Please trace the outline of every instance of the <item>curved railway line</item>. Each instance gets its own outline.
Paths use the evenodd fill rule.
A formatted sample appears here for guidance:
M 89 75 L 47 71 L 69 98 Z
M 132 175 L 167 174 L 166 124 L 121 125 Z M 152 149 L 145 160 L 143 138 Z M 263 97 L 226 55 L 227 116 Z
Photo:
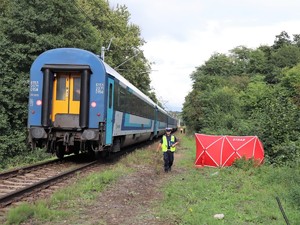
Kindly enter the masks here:
M 111 166 L 117 163 L 120 157 L 139 149 L 147 148 L 156 143 L 157 140 L 152 140 L 124 148 L 122 151 L 112 154 L 104 160 L 99 160 L 93 161 L 88 157 L 80 155 L 74 155 L 66 157 L 62 160 L 57 159 L 24 167 L 5 172 L 0 173 L 0 224 L 5 221 L 7 212 L 12 208 L 22 203 L 26 202 L 30 204 L 35 202 L 38 200 L 48 198 L 55 192 L 61 188 L 71 185 L 78 179 L 91 173 L 102 171 Z

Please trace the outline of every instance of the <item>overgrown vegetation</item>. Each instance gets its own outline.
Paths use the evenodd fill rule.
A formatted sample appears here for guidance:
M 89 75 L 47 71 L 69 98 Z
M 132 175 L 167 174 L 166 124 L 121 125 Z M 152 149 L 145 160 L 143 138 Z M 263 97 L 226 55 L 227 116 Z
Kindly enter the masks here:
M 165 185 L 164 192 L 165 197 L 158 210 L 159 216 L 163 218 L 171 218 L 174 224 L 187 224 L 191 225 L 206 224 L 277 224 L 286 224 L 276 201 L 276 196 L 281 200 L 284 210 L 289 220 L 290 224 L 296 224 L 300 223 L 299 205 L 300 187 L 300 168 L 293 169 L 287 166 L 277 167 L 270 165 L 256 166 L 255 161 L 242 159 L 237 162 L 236 166 L 224 168 L 195 168 L 192 163 L 195 159 L 195 144 L 193 138 L 183 138 L 180 143 L 185 147 L 184 152 L 184 158 L 180 162 L 180 167 L 184 173 L 175 176 L 171 182 Z M 224 214 L 224 218 L 220 220 L 214 218 L 214 214 Z
M 130 81 L 143 92 L 157 102 L 155 94 L 151 91 L 149 73 L 151 65 L 144 56 L 141 48 L 145 43 L 141 36 L 139 27 L 129 22 L 130 14 L 125 6 L 120 5 L 114 9 L 110 8 L 107 0 L 92 0 L 88 1 L 78 0 L 68 0 L 64 1 L 58 0 L 41 1 L 23 0 L 1 0 L 0 9 L 0 80 L 0 157 L 1 167 L 9 159 L 18 155 L 30 154 L 26 146 L 27 107 L 29 87 L 28 88 L 30 67 L 37 56 L 47 50 L 60 47 L 73 47 L 86 49 L 100 55 L 101 47 L 107 47 L 112 38 L 110 51 L 106 51 L 105 61 L 113 67 L 118 67 L 122 75 Z M 122 64 L 127 59 L 135 55 L 134 59 Z
M 103 0 L 93 0 L 89 1 L 75 0 L 59 1 L 61 0 L 39 1 L 24 0 L 20 2 L 16 0 L 9 1 L 3 0 L 0 6 L 0 46 L 1 50 L 0 55 L 0 159 L 2 169 L 8 160 L 18 155 L 31 154 L 26 146 L 26 134 L 29 72 L 31 64 L 38 55 L 49 49 L 60 47 L 76 47 L 86 49 L 99 54 L 102 46 L 107 46 L 112 39 L 110 50 L 106 52 L 105 61 L 113 67 L 118 67 L 123 75 L 157 103 L 156 95 L 151 91 L 149 73 L 151 65 L 144 56 L 141 48 L 145 42 L 141 36 L 139 27 L 129 22 L 130 14 L 125 6 L 119 6 L 111 10 L 107 1 Z M 199 66 L 191 75 L 193 82 L 193 89 L 186 97 L 182 114 L 183 119 L 191 132 L 199 132 L 208 134 L 241 135 L 256 135 L 261 139 L 265 148 L 266 158 L 271 164 L 282 165 L 299 166 L 300 160 L 300 109 L 300 34 L 294 34 L 292 38 L 284 31 L 275 37 L 274 44 L 270 46 L 263 45 L 255 49 L 239 46 L 231 50 L 228 55 L 217 53 L 213 54 L 204 64 Z M 125 60 L 133 55 L 134 59 L 122 64 Z
M 39 149 L 35 151 L 24 151 L 17 155 L 6 159 L 7 160 L 3 160 L 0 165 L 0 172 L 3 170 L 8 170 L 6 169 L 20 167 L 38 162 L 45 160 L 49 160 L 51 157 L 55 157 L 50 155 L 43 150 L 41 149 Z M 56 155 L 55 158 L 57 158 Z
M 284 31 L 276 36 L 273 46 L 261 46 L 256 49 L 251 49 L 241 46 L 232 49 L 228 55 L 217 53 L 213 55 L 202 65 L 197 68 L 191 75 L 193 82 L 193 89 L 186 97 L 183 109 L 183 118 L 191 132 L 221 135 L 249 135 L 258 136 L 263 141 L 267 161 L 273 164 L 282 165 L 299 166 L 300 158 L 300 109 L 300 34 L 293 35 L 293 39 Z
M 79 221 L 81 210 L 92 208 L 100 192 L 104 190 L 121 177 L 133 172 L 139 172 L 140 165 L 148 165 L 154 168 L 153 173 L 158 172 L 157 179 L 165 179 L 162 187 L 152 186 L 163 192 L 163 198 L 157 202 L 153 202 L 153 210 L 145 210 L 148 217 L 150 212 L 154 212 L 153 217 L 160 221 L 167 221 L 172 224 L 248 224 L 286 224 L 276 201 L 277 196 L 280 200 L 290 224 L 300 224 L 300 169 L 286 166 L 277 167 L 267 164 L 258 167 L 253 160 L 240 159 L 236 166 L 224 168 L 194 168 L 195 152 L 195 144 L 194 137 L 183 136 L 179 137 L 181 146 L 176 154 L 180 153 L 181 157 L 176 159 L 173 171 L 168 175 L 158 173 L 163 171 L 162 170 L 161 153 L 158 159 L 155 150 L 144 150 L 136 151 L 121 159 L 118 164 L 104 171 L 93 174 L 64 189 L 57 192 L 48 200 L 40 201 L 33 205 L 23 204 L 11 210 L 7 218 L 7 224 L 19 224 L 23 222 L 31 222 L 37 224 L 47 223 L 59 224 L 63 221 Z M 224 214 L 224 218 L 220 220 L 214 218 L 214 214 Z M 116 203 L 106 203 L 110 208 Z M 100 217 L 99 223 L 106 224 Z M 93 221 L 86 221 L 87 225 Z
M 193 82 L 193 89 L 186 98 L 182 116 L 190 132 L 199 132 L 209 134 L 244 135 L 256 135 L 262 140 L 266 154 L 266 165 L 257 168 L 253 160 L 238 160 L 233 167 L 221 169 L 204 168 L 196 170 L 193 166 L 195 144 L 192 139 L 184 139 L 183 144 L 186 158 L 179 163 L 184 172 L 178 176 L 174 175 L 174 180 L 167 184 L 164 190 L 165 198 L 158 210 L 159 216 L 172 219 L 176 224 L 284 224 L 283 219 L 274 197 L 279 197 L 292 224 L 300 223 L 300 172 L 299 168 L 300 162 L 300 34 L 295 34 L 292 38 L 284 31 L 276 37 L 273 46 L 261 46 L 256 49 L 251 49 L 241 46 L 232 49 L 228 55 L 217 53 L 213 55 L 191 75 Z M 33 153 L 26 148 L 26 138 L 28 82 L 30 66 L 36 57 L 46 50 L 59 47 L 76 47 L 86 49 L 99 54 L 102 46 L 107 46 L 110 40 L 114 38 L 110 50 L 105 56 L 105 60 L 113 67 L 120 65 L 126 58 L 136 55 L 135 60 L 130 61 L 122 66 L 122 74 L 130 81 L 157 102 L 155 94 L 151 92 L 149 75 L 150 65 L 140 50 L 144 43 L 138 26 L 129 23 L 130 14 L 124 5 L 111 10 L 106 0 L 67 0 L 33 1 L 3 0 L 0 5 L 0 87 L 0 153 L 1 169 L 30 162 L 48 157 L 39 151 Z M 29 218 L 34 218 L 40 221 L 50 221 L 69 216 L 74 212 L 57 210 L 64 205 L 71 206 L 70 210 L 79 206 L 79 201 L 89 205 L 99 191 L 128 171 L 127 167 L 133 163 L 148 163 L 152 159 L 156 159 L 155 153 L 142 151 L 116 169 L 86 178 L 76 188 L 72 187 L 54 196 L 50 201 L 40 202 L 32 206 L 25 204 L 11 211 L 8 217 L 8 224 L 17 224 Z M 224 213 L 225 218 L 219 221 L 214 219 L 213 214 Z

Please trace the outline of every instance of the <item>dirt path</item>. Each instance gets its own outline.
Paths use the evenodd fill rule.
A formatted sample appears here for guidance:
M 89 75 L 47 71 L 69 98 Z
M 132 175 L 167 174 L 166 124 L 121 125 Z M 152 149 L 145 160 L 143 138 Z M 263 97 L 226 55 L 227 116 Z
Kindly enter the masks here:
M 111 224 L 109 225 L 120 224 L 126 225 L 133 224 L 168 224 L 165 222 L 160 222 L 158 218 L 154 217 L 152 208 L 155 201 L 162 198 L 159 188 L 164 179 L 162 175 L 160 177 L 153 175 L 153 170 L 145 167 L 141 167 L 139 172 L 124 177 L 115 184 L 101 194 L 98 199 L 96 204 L 88 208 L 80 214 L 84 215 L 81 222 L 90 221 L 86 224 Z
M 158 201 L 162 199 L 163 196 L 160 190 L 162 185 L 164 185 L 173 175 L 180 173 L 180 169 L 176 169 L 176 162 L 180 156 L 180 154 L 175 154 L 175 162 L 174 169 L 169 173 L 164 173 L 162 166 L 158 169 L 155 164 L 139 166 L 136 172 L 123 177 L 116 183 L 110 187 L 99 196 L 96 203 L 80 213 L 81 217 L 76 219 L 76 224 L 86 224 L 93 225 L 91 224 L 124 225 L 169 225 L 173 224 L 168 221 L 164 221 L 154 215 L 154 209 Z
M 177 151 L 175 155 L 174 165 L 171 172 L 167 173 L 163 173 L 163 166 L 162 155 L 155 157 L 156 162 L 150 165 L 140 165 L 135 167 L 137 172 L 127 175 L 123 177 L 100 194 L 95 204 L 92 205 L 78 213 L 74 221 L 64 221 L 60 224 L 73 224 L 96 225 L 96 224 L 111 225 L 172 225 L 171 221 L 165 221 L 155 215 L 154 210 L 157 204 L 163 197 L 161 190 L 161 188 L 172 176 L 177 175 L 182 171 L 175 167 L 182 154 Z M 157 143 L 153 146 L 149 146 L 150 149 L 156 149 Z

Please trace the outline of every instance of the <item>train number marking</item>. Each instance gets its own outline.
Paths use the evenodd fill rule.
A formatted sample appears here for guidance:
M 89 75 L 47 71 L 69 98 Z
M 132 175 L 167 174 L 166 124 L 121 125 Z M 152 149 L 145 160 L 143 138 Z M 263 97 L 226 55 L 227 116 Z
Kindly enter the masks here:
M 102 83 L 96 83 L 96 94 L 103 94 L 104 92 L 104 84 Z
M 30 84 L 30 91 L 33 92 L 38 92 L 39 90 L 39 81 L 31 81 Z

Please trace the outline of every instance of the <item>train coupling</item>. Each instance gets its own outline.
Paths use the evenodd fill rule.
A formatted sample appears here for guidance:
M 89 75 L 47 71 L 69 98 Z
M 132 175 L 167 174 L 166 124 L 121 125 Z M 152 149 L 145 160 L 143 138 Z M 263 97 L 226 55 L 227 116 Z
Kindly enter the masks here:
M 64 135 L 63 140 L 63 144 L 65 147 L 65 152 L 69 152 L 69 146 L 73 146 L 74 144 L 74 135 L 73 137 L 72 133 L 70 133 L 66 132 Z

